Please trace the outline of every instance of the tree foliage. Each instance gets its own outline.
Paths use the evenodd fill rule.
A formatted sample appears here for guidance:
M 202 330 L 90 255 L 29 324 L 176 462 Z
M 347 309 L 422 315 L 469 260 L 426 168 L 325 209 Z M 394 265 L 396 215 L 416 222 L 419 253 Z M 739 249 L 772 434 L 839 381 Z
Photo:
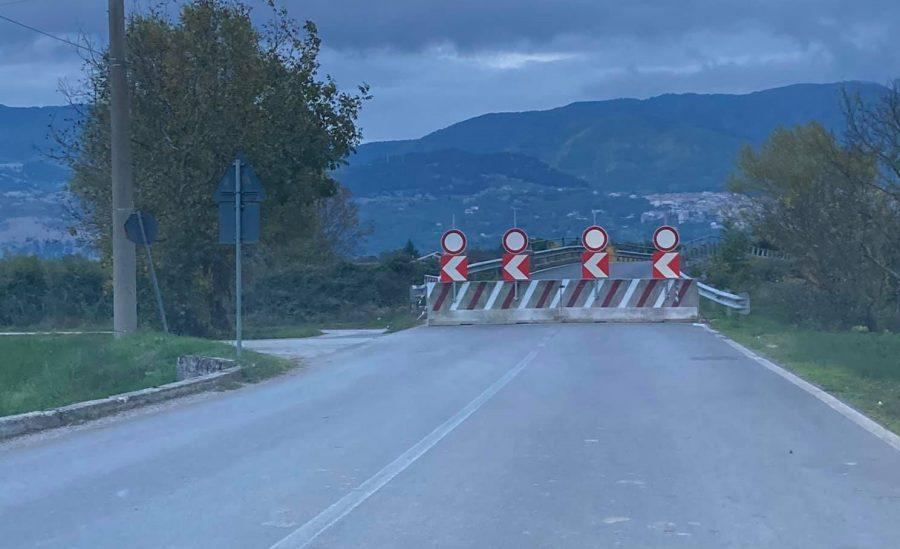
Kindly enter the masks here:
M 0 259 L 0 326 L 28 327 L 49 325 L 57 328 L 71 326 L 81 327 L 107 323 L 111 309 L 111 301 L 105 289 L 108 278 L 98 262 L 81 256 L 72 255 L 57 259 L 43 259 L 33 256 L 11 256 Z
M 741 151 L 731 188 L 752 196 L 756 206 L 753 222 L 754 233 L 789 254 L 793 274 L 803 283 L 793 287 L 821 305 L 811 309 L 834 325 L 863 324 L 875 330 L 885 321 L 896 325 L 895 315 L 899 285 L 890 272 L 899 266 L 900 226 L 896 201 L 878 185 L 879 172 L 878 159 L 872 152 L 854 146 L 841 144 L 819 124 L 812 123 L 790 129 L 778 129 L 756 150 L 748 146 Z
M 127 25 L 127 71 L 130 84 L 136 208 L 153 212 L 161 224 L 159 240 L 154 246 L 162 288 L 176 331 L 203 334 L 227 328 L 233 289 L 233 249 L 217 245 L 217 219 L 211 194 L 236 152 L 244 152 L 266 188 L 268 199 L 262 205 L 262 243 L 247 250 L 252 272 L 304 261 L 310 257 L 344 250 L 339 241 L 355 228 L 355 210 L 328 172 L 342 163 L 362 138 L 355 120 L 369 92 L 364 84 L 354 92 L 343 92 L 330 77 L 320 78 L 318 58 L 321 44 L 314 23 L 297 24 L 270 2 L 270 21 L 257 29 L 251 22 L 250 8 L 239 2 L 223 0 L 194 0 L 183 6 L 177 20 L 170 20 L 159 10 L 131 17 Z M 86 105 L 85 117 L 71 140 L 68 158 L 74 173 L 69 189 L 80 199 L 86 212 L 81 230 L 89 236 L 108 263 L 110 250 L 110 216 L 109 99 L 107 57 L 89 59 L 85 95 L 73 99 Z M 342 218 L 323 221 L 322 212 L 338 212 Z M 142 300 L 142 306 L 152 311 L 150 300 Z

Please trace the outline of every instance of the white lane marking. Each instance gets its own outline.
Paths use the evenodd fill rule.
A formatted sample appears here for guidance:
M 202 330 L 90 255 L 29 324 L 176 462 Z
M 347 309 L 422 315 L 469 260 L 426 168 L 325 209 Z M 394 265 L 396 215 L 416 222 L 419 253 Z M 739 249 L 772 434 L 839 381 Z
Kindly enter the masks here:
M 668 294 L 672 291 L 673 280 L 665 280 L 665 288 L 662 289 L 653 306 L 655 308 L 661 308 Z
M 538 354 L 538 349 L 534 349 L 488 388 L 453 416 L 363 483 L 315 517 L 272 546 L 271 549 L 300 549 L 307 546 L 330 527 L 347 515 L 415 462 L 485 404 L 519 374 Z
M 503 281 L 497 281 L 490 295 L 488 300 L 485 305 L 484 309 L 488 310 L 492 308 L 495 302 L 498 297 L 503 285 Z
M 530 282 L 530 283 L 522 299 L 517 308 L 521 309 L 525 309 L 532 296 L 537 286 L 538 282 L 534 280 Z
M 626 308 L 640 281 L 640 279 L 632 279 L 623 298 L 619 304 L 617 308 Z
M 704 324 L 694 324 L 719 337 L 727 344 L 772 372 L 780 376 L 799 388 L 805 391 L 826 404 L 834 410 L 894 448 L 900 452 L 900 437 L 877 423 L 863 414 L 837 398 L 767 359 L 762 357 L 726 336 Z
M 562 279 L 560 286 L 555 293 L 555 295 L 549 306 L 551 309 L 557 307 L 569 283 L 569 279 Z
M 461 286 L 457 293 L 456 300 L 451 304 L 450 310 L 456 310 L 461 303 L 469 287 L 470 283 L 465 281 Z
M 589 294 L 583 308 L 590 308 L 593 304 L 603 287 L 605 280 L 598 280 L 600 281 L 595 281 L 596 287 L 590 289 Z

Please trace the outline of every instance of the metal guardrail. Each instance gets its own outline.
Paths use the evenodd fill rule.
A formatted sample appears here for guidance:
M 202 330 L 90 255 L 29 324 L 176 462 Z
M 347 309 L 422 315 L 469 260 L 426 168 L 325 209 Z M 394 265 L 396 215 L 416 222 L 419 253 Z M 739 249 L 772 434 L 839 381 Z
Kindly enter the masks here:
M 750 299 L 749 294 L 735 294 L 720 290 L 696 280 L 700 296 L 715 302 L 731 309 L 737 310 L 743 314 L 748 314 L 750 307 Z M 691 279 L 688 275 L 682 274 L 682 278 Z

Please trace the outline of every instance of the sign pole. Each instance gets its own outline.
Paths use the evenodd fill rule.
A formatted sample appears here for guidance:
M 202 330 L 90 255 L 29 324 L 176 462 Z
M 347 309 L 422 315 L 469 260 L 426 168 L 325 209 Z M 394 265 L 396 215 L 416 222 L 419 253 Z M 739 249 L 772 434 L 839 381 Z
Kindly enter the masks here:
M 147 237 L 143 219 L 143 214 L 141 211 L 137 217 L 146 252 L 150 272 L 158 309 L 165 334 L 168 334 L 169 332 L 165 310 L 156 274 L 151 252 L 150 244 Z
M 235 175 L 235 226 L 236 230 L 235 239 L 235 265 L 236 303 L 236 356 L 240 360 L 242 351 L 242 269 L 241 246 L 242 231 L 241 220 L 242 197 L 241 184 L 241 163 L 240 159 L 236 159 L 234 163 Z

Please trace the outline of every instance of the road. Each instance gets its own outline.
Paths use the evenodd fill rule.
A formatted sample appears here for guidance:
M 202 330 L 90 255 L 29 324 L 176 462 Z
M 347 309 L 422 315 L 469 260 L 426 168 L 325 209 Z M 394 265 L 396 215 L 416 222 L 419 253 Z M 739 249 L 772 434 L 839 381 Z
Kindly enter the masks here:
M 687 324 L 570 324 L 415 328 L 318 358 L 309 369 L 255 386 L 181 401 L 172 406 L 0 445 L 0 545 L 7 547 L 350 547 L 686 547 L 900 547 L 900 453 L 813 396 L 758 364 L 703 327 Z
M 641 261 L 639 262 L 614 262 L 610 263 L 610 277 L 627 279 L 630 278 L 651 278 L 652 275 L 650 262 Z M 549 280 L 554 279 L 580 279 L 582 275 L 581 270 L 581 265 L 576 263 L 535 271 L 532 278 Z

